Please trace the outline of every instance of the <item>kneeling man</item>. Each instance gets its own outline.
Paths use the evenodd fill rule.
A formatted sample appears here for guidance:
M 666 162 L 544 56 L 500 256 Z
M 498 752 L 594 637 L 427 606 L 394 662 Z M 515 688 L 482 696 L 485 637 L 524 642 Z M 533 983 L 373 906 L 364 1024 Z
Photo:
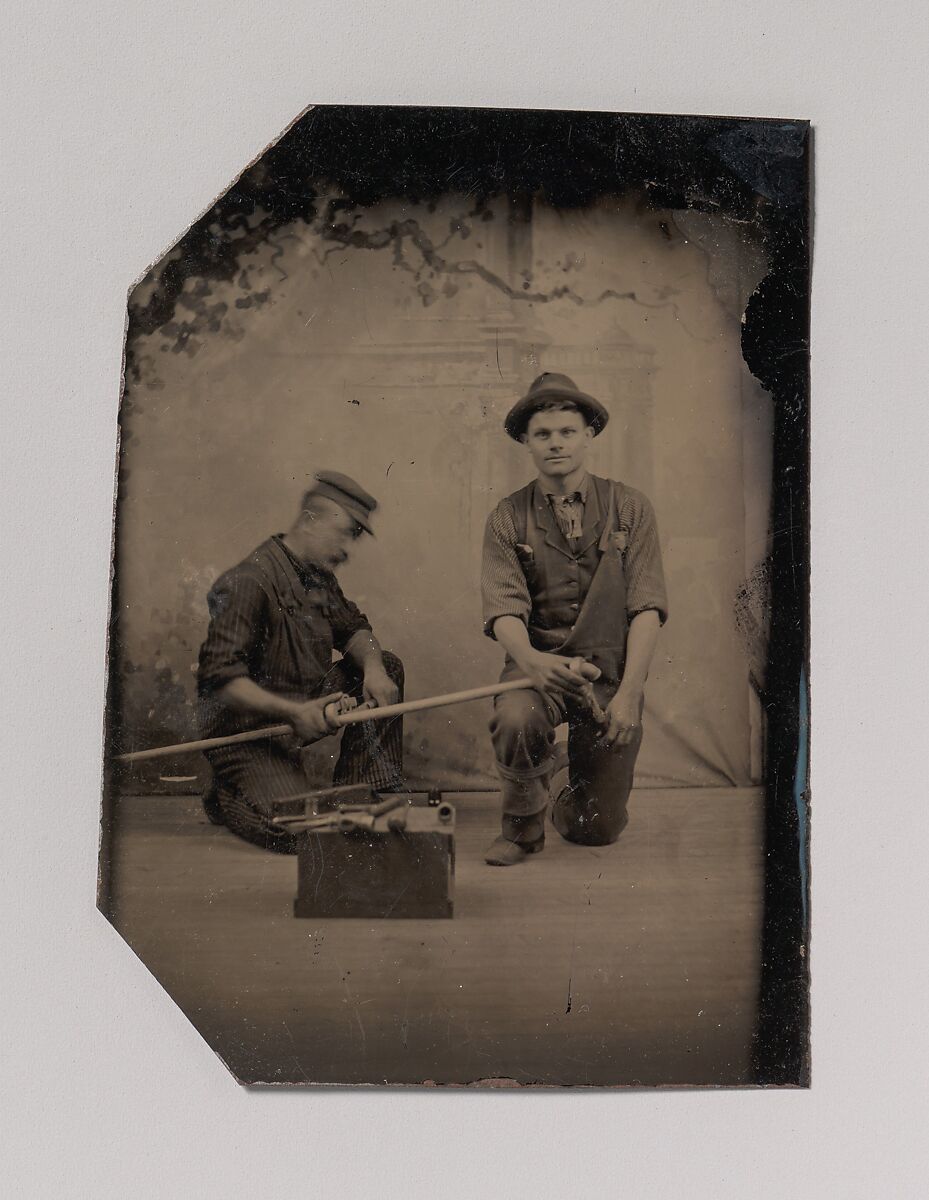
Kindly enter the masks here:
M 537 687 L 497 696 L 490 730 L 503 787 L 502 832 L 486 854 L 487 864 L 510 866 L 543 849 L 556 726 L 569 724 L 569 784 L 553 802 L 552 824 L 565 840 L 594 846 L 615 842 L 625 826 L 634 767 L 641 740 L 645 680 L 668 605 L 653 507 L 643 494 L 617 481 L 589 475 L 585 465 L 592 442 L 610 419 L 605 407 L 563 375 L 547 373 L 539 377 L 506 417 L 505 432 L 526 446 L 538 474 L 531 483 L 500 502 L 487 520 L 481 581 L 486 632 L 507 651 L 502 680 L 528 675 Z M 601 670 L 593 694 L 609 720 L 606 726 L 595 720 L 583 697 L 586 683 L 570 666 L 580 656 Z
M 370 519 L 377 502 L 354 481 L 335 472 L 319 472 L 289 533 L 272 536 L 216 582 L 208 597 L 211 618 L 208 635 L 200 651 L 198 683 L 201 728 L 205 737 L 223 736 L 273 723 L 290 723 L 294 734 L 207 751 L 214 781 L 203 802 L 209 818 L 250 842 L 272 849 L 293 853 L 296 841 L 273 824 L 272 817 L 289 810 L 285 799 L 309 788 L 303 762 L 303 746 L 338 732 L 326 721 L 325 706 L 349 694 L 380 706 L 395 703 L 403 690 L 403 670 L 399 659 L 381 649 L 364 614 L 342 593 L 333 571 L 348 559 L 348 548 L 362 533 L 372 533 Z M 332 784 L 368 783 L 380 792 L 402 790 L 402 728 L 400 719 L 346 726 Z M 333 650 L 342 656 L 333 663 Z

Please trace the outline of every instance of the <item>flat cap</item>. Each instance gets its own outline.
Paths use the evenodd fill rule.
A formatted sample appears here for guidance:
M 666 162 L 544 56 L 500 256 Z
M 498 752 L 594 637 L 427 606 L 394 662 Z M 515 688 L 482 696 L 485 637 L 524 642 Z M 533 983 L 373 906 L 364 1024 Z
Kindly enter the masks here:
M 580 391 L 567 375 L 546 372 L 536 378 L 525 395 L 512 407 L 505 420 L 505 428 L 510 437 L 519 440 L 525 432 L 531 416 L 549 402 L 558 400 L 571 402 L 581 411 L 592 428 L 595 436 L 601 432 L 609 420 L 609 413 L 598 400 Z
M 312 490 L 313 494 L 322 495 L 339 504 L 364 530 L 373 535 L 373 531 L 370 521 L 371 515 L 377 507 L 377 501 L 355 481 L 342 473 L 331 471 L 319 471 L 315 477 L 316 482 Z

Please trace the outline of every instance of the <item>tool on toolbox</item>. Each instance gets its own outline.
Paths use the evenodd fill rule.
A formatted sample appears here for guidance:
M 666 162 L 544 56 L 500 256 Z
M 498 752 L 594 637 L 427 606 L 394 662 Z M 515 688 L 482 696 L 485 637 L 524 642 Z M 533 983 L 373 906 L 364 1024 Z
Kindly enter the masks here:
M 358 806 L 344 807 L 339 811 L 337 828 L 344 833 L 362 829 L 374 830 L 377 818 L 385 815 L 399 808 L 407 808 L 409 803 L 403 795 L 390 796 L 383 801 L 366 806 Z M 397 832 L 396 823 L 391 831 Z M 391 826 L 388 820 L 387 826 L 390 831 Z
M 350 832 L 357 829 L 374 829 L 377 818 L 409 805 L 409 799 L 404 794 L 395 794 L 379 800 L 370 786 L 362 784 L 310 792 L 285 798 L 287 803 L 304 800 L 307 808 L 304 813 L 279 815 L 271 819 L 278 827 L 294 833 L 315 830 L 337 830 L 341 832 Z M 358 802 L 361 797 L 366 797 L 368 802 Z

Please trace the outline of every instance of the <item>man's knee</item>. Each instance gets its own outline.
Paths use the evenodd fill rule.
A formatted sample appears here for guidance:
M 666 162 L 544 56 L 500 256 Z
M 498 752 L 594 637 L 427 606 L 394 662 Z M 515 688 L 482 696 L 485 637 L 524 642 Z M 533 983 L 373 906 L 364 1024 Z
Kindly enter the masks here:
M 508 693 L 497 698 L 490 725 L 492 735 L 512 736 L 524 733 L 529 735 L 546 737 L 554 732 L 554 725 L 550 711 L 544 699 L 536 692 L 527 690 Z
M 566 821 L 564 833 L 557 825 L 555 826 L 566 840 L 575 844 L 594 847 L 610 845 L 618 841 L 628 822 L 628 816 L 624 813 L 619 817 L 613 815 L 606 817 L 599 814 L 587 820 Z
M 491 736 L 498 762 L 515 770 L 530 770 L 542 766 L 549 759 L 554 741 L 555 729 L 551 715 L 545 702 L 537 693 L 527 691 L 507 694 L 498 699 L 490 724 Z
M 552 824 L 565 840 L 578 844 L 592 846 L 604 846 L 616 842 L 627 825 L 628 819 L 627 809 L 628 793 L 591 795 L 583 784 L 564 789 L 555 801 L 552 811 Z
M 272 816 L 255 805 L 240 788 L 219 785 L 214 777 L 213 784 L 204 799 L 204 808 L 213 824 L 223 825 L 232 833 L 243 840 L 264 849 L 284 854 L 296 854 L 299 843 L 294 836 L 274 825 Z

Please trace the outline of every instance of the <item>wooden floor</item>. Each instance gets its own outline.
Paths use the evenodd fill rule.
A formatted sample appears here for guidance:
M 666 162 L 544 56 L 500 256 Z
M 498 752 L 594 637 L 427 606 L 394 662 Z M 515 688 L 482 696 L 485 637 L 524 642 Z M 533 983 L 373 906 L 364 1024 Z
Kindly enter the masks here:
M 485 867 L 481 852 L 496 833 L 496 795 L 448 796 L 457 806 L 455 918 L 442 921 L 304 921 L 291 916 L 296 887 L 296 859 L 263 852 L 208 824 L 192 797 L 127 797 L 117 807 L 110 906 L 116 927 L 237 1076 L 247 1083 L 462 1083 L 499 1078 L 530 1084 L 737 1084 L 747 1079 L 758 979 L 762 868 L 760 791 L 744 789 L 642 790 L 632 793 L 629 828 L 612 848 L 570 846 L 550 830 L 545 852 L 510 870 Z

